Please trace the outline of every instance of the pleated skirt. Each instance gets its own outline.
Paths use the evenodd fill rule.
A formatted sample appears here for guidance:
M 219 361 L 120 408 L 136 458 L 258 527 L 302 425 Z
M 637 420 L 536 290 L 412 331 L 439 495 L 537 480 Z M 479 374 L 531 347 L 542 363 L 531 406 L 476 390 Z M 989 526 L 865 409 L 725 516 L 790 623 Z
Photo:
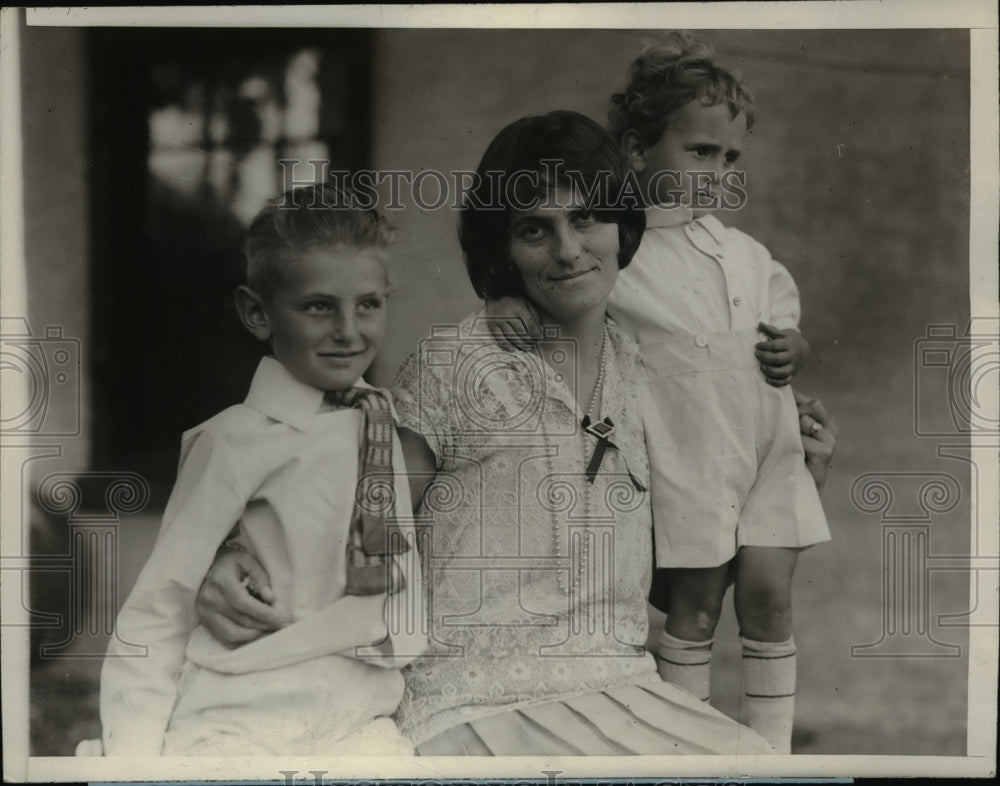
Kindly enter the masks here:
M 660 681 L 652 681 L 633 685 L 619 686 L 560 699 L 514 705 L 484 716 L 459 722 L 416 746 L 418 754 L 425 756 L 469 755 L 474 756 L 598 756 L 691 754 L 700 755 L 752 755 L 774 753 L 774 749 L 755 732 L 731 719 L 673 684 Z

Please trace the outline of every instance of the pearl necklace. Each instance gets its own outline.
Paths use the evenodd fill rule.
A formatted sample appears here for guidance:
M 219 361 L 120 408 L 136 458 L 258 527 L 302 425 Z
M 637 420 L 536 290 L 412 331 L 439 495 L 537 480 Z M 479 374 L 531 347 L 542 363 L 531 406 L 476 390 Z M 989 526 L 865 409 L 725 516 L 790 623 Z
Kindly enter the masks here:
M 579 593 L 581 580 L 590 558 L 589 538 L 583 533 L 580 542 L 579 564 L 574 572 L 572 562 L 572 539 L 568 538 L 568 556 L 570 560 L 569 570 L 572 575 L 571 586 L 567 586 L 562 569 L 557 570 L 557 584 L 561 591 Z M 595 404 L 598 410 L 602 404 L 603 388 L 606 366 L 606 355 L 608 340 L 608 333 L 606 325 L 603 331 L 599 369 L 586 414 L 595 414 Z M 562 527 L 555 506 L 550 506 L 554 556 L 558 557 L 562 556 Z M 553 460 L 556 447 L 552 444 L 542 418 L 542 434 L 544 443 L 547 477 L 553 482 L 555 475 Z M 593 515 L 593 484 L 584 479 L 584 522 L 589 523 Z M 582 455 L 582 466 L 586 467 L 588 460 L 586 440 L 584 440 Z M 571 511 L 573 506 L 571 501 L 567 514 Z M 549 495 L 553 493 L 550 488 Z
M 606 351 L 608 340 L 608 334 L 606 325 L 603 330 L 603 335 L 600 355 L 599 368 L 599 372 L 593 388 L 587 410 L 585 414 L 589 415 L 593 415 L 592 420 L 597 420 L 597 412 L 595 412 L 595 404 L 597 405 L 596 409 L 599 411 L 601 404 L 600 400 L 603 392 L 603 382 L 605 374 L 606 362 Z

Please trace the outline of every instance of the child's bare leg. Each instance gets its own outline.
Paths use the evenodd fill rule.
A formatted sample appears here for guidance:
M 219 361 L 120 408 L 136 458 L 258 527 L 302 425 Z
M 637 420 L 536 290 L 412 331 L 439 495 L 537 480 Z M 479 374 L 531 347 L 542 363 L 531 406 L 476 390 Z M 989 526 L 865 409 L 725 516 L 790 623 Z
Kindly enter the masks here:
M 711 647 L 728 581 L 728 564 L 716 568 L 696 569 L 676 568 L 668 571 L 669 591 L 665 629 L 661 634 L 657 650 L 658 669 L 662 679 L 676 684 L 705 701 L 710 698 Z
M 796 650 L 792 632 L 791 584 L 799 549 L 748 546 L 740 549 L 735 560 L 736 572 L 735 604 L 743 648 L 743 664 L 746 723 L 775 746 L 779 753 L 790 753 L 796 677 Z

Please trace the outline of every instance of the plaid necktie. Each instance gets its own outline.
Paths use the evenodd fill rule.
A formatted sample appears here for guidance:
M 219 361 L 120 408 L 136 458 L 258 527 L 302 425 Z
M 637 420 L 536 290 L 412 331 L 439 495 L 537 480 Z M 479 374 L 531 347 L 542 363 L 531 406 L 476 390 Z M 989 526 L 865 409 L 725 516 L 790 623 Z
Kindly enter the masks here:
M 392 459 L 394 426 L 389 401 L 381 391 L 370 388 L 355 387 L 344 391 L 329 391 L 325 397 L 326 403 L 360 409 L 365 419 L 359 454 L 358 481 L 347 549 L 347 595 L 375 595 L 387 592 L 391 594 L 404 590 L 407 583 L 392 555 L 406 552 L 409 548 L 402 536 L 388 521 L 394 518 L 395 509 Z

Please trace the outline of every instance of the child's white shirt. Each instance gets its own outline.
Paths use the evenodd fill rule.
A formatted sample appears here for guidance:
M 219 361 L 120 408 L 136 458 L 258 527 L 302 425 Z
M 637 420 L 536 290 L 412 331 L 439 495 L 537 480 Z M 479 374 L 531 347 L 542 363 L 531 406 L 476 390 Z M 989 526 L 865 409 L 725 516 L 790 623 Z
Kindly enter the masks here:
M 323 403 L 324 392 L 298 381 L 275 358 L 262 359 L 245 402 L 228 409 L 183 435 L 179 471 L 154 549 L 119 616 L 102 674 L 101 703 L 104 748 L 107 755 L 159 755 L 178 694 L 178 679 L 185 662 L 221 674 L 246 674 L 331 656 L 323 671 L 347 706 L 364 705 L 369 698 L 381 705 L 403 687 L 398 670 L 425 648 L 424 601 L 416 548 L 396 558 L 408 586 L 399 596 L 345 596 L 347 536 L 355 502 L 362 417 L 359 409 L 333 409 Z M 238 522 L 242 539 L 264 565 L 276 595 L 275 607 L 290 621 L 283 629 L 231 650 L 198 626 L 194 599 L 217 550 Z M 403 533 L 413 533 L 410 497 L 401 446 L 394 436 L 393 462 L 396 517 Z M 148 647 L 147 657 L 128 657 L 120 642 Z M 383 667 L 355 680 L 358 660 Z M 400 608 L 411 624 L 397 624 Z M 336 680 L 338 664 L 344 664 L 342 679 Z
M 694 219 L 690 208 L 648 208 L 646 230 L 632 264 L 622 271 L 609 299 L 608 314 L 641 344 L 642 334 L 652 341 L 664 334 L 690 334 L 694 337 L 715 332 L 755 329 L 761 320 L 782 329 L 798 327 L 800 316 L 799 294 L 793 278 L 784 266 L 772 258 L 765 247 L 737 229 L 727 228 L 711 214 Z M 706 255 L 717 262 L 711 265 Z
M 712 568 L 730 560 L 741 546 L 802 547 L 829 539 L 829 529 L 813 482 L 806 469 L 792 388 L 767 385 L 754 354 L 755 343 L 766 338 L 757 330 L 760 322 L 797 330 L 800 313 L 798 291 L 790 274 L 759 242 L 707 215 L 695 219 L 689 208 L 647 210 L 647 228 L 632 263 L 622 271 L 608 301 L 608 314 L 638 342 L 648 382 L 643 387 L 643 419 L 650 464 L 656 564 L 660 567 Z

